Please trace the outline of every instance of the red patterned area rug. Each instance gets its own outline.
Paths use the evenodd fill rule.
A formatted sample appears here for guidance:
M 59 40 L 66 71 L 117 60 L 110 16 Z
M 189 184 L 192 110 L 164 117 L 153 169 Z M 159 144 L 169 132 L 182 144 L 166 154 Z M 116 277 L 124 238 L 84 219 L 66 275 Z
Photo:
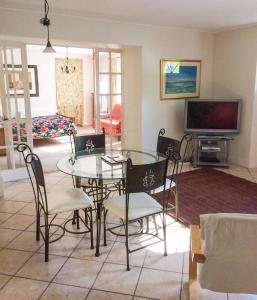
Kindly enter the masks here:
M 177 176 L 177 181 L 179 200 L 179 221 L 183 222 L 185 225 L 194 224 L 199 224 L 200 220 L 198 215 L 209 213 L 250 213 L 257 214 L 257 184 L 241 178 L 210 168 L 204 168 L 182 173 Z M 173 218 L 175 215 L 173 211 L 169 213 Z M 160 200 L 161 193 L 157 196 Z

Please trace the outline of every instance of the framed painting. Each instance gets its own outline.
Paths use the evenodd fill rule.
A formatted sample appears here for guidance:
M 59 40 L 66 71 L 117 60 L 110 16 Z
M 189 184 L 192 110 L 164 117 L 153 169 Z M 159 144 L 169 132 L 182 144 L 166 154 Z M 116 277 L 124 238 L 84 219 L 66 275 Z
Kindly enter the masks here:
M 200 97 L 200 82 L 201 64 L 201 60 L 177 60 L 161 59 L 160 64 L 160 96 L 161 100 L 171 99 L 188 98 Z
M 21 65 L 14 65 L 14 72 L 9 74 L 8 83 L 9 81 L 9 92 L 12 97 L 15 93 L 15 87 L 16 89 L 16 96 L 23 95 L 23 82 L 22 69 Z M 39 96 L 38 75 L 37 66 L 35 65 L 28 65 L 28 78 L 30 94 L 30 97 L 37 97 Z M 12 65 L 8 65 L 8 69 L 12 70 Z

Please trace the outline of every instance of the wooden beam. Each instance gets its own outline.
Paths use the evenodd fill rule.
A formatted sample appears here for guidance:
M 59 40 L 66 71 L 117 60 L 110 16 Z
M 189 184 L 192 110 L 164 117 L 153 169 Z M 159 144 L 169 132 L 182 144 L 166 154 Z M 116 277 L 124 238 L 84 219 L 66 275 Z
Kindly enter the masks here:
M 190 279 L 195 279 L 197 276 L 197 263 L 204 263 L 206 259 L 206 257 L 202 254 L 201 245 L 200 231 L 199 226 L 195 225 L 191 225 L 190 228 L 190 243 L 189 262 L 189 275 Z

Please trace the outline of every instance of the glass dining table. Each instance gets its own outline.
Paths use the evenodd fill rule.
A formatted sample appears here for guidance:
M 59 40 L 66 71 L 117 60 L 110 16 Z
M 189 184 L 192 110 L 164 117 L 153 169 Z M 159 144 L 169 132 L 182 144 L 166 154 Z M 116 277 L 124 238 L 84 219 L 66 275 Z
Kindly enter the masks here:
M 104 187 L 106 182 L 115 182 L 120 181 L 124 183 L 126 178 L 126 161 L 129 157 L 134 165 L 143 164 L 148 164 L 165 159 L 165 157 L 157 152 L 148 150 L 144 151 L 145 150 L 109 149 L 101 149 L 98 148 L 94 149 L 86 149 L 83 151 L 72 153 L 60 159 L 57 164 L 57 169 L 76 178 L 76 186 L 80 188 L 80 181 L 82 177 L 94 181 L 96 194 L 94 198 L 96 206 L 96 225 L 97 229 L 96 240 L 96 256 L 100 256 L 100 244 L 101 224 L 102 206 L 103 202 L 106 198 L 106 193 L 103 193 Z

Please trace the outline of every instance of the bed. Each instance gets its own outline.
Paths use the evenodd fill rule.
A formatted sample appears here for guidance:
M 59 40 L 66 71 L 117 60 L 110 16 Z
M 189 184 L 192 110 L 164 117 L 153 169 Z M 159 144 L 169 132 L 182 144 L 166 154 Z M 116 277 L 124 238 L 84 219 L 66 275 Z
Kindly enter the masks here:
M 32 118 L 32 135 L 33 139 L 37 139 L 52 138 L 68 135 L 68 132 L 71 131 L 76 132 L 76 129 L 73 122 L 73 118 L 68 117 L 56 114 L 57 115 L 44 116 L 40 116 Z M 25 123 L 21 123 L 20 128 L 21 138 L 26 136 L 26 132 Z M 13 123 L 12 127 L 14 136 L 17 136 L 17 124 Z

